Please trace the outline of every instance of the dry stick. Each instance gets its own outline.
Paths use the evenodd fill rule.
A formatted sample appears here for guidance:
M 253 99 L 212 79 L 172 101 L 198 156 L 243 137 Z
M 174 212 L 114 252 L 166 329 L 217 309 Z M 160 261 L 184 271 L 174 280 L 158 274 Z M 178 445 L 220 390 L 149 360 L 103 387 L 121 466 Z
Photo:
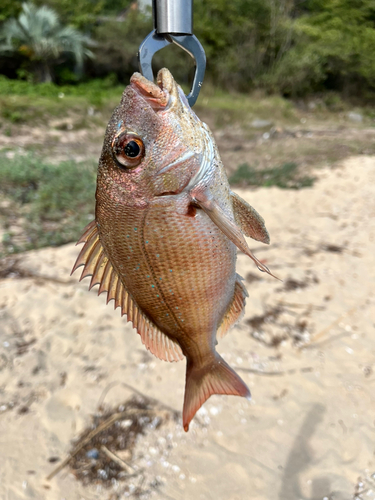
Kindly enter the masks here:
M 49 281 L 65 285 L 76 284 L 76 281 L 71 279 L 69 280 L 65 280 L 51 276 L 44 275 L 36 273 L 26 268 L 15 266 L 8 268 L 14 272 L 19 272 L 20 275 L 16 279 L 37 279 L 45 281 Z
M 98 434 L 103 430 L 109 427 L 118 420 L 131 416 L 133 414 L 140 413 L 153 414 L 156 412 L 151 410 L 128 409 L 128 410 L 111 415 L 108 419 L 103 422 L 96 428 L 88 434 L 66 458 L 66 459 L 49 474 L 46 479 L 50 480 L 68 464 L 72 458 L 74 458 L 83 447 L 87 444 Z
M 39 279 L 44 281 L 48 281 L 64 285 L 68 285 L 75 284 L 77 283 L 73 280 L 65 280 L 58 278 L 48 276 L 44 275 L 35 274 L 31 272 L 29 276 L 26 276 L 33 279 Z
M 258 375 L 265 376 L 282 376 L 286 374 L 288 372 L 284 371 L 280 371 L 270 372 L 253 369 L 249 368 L 236 366 L 232 366 L 233 369 L 237 371 L 241 371 Z
M 164 408 L 174 414 L 178 414 L 178 411 L 175 409 L 155 398 L 148 396 L 144 394 L 140 391 L 132 386 L 126 383 L 118 381 L 116 381 L 107 385 L 104 389 L 99 399 L 97 406 L 99 408 L 101 408 L 105 398 L 110 390 L 117 385 L 120 385 L 127 388 L 140 396 L 146 401 L 154 403 L 162 408 Z
M 313 349 L 311 348 L 317 349 L 321 348 L 321 347 L 340 339 L 347 337 L 352 334 L 350 333 L 352 332 L 343 332 L 336 335 L 332 335 L 331 337 L 326 338 L 326 339 L 319 342 L 310 343 L 306 345 L 302 345 L 298 347 L 299 351 L 305 347 L 309 349 Z
M 112 425 L 115 421 L 120 419 L 126 416 L 128 412 L 122 412 L 120 413 L 116 413 L 103 422 L 95 429 L 88 434 L 85 439 L 82 440 L 77 446 L 73 452 L 69 454 L 63 462 L 58 466 L 47 476 L 47 480 L 50 480 L 68 464 L 72 458 L 74 458 L 81 449 L 87 444 L 99 433 L 103 430 Z
M 135 470 L 131 466 L 121 459 L 115 454 L 109 450 L 106 446 L 102 445 L 101 449 L 109 458 L 123 469 L 129 474 L 134 474 Z
M 110 383 L 103 389 L 103 390 L 100 396 L 97 404 L 97 408 L 100 409 L 101 409 L 104 402 L 104 400 L 110 390 L 117 385 L 121 385 L 121 382 L 117 381 L 115 381 Z
M 234 366 L 233 365 L 233 369 L 250 373 L 263 376 L 281 376 L 295 373 L 298 371 L 302 373 L 307 373 L 313 371 L 313 367 L 308 367 L 300 368 L 299 370 L 295 369 L 291 369 L 283 371 L 273 371 L 275 372 L 267 371 L 263 371 L 244 367 Z
M 282 305 L 289 307 L 300 308 L 309 308 L 319 310 L 324 310 L 325 308 L 324 306 L 320 306 L 312 304 L 303 304 L 288 302 L 281 300 L 277 302 L 279 303 L 277 304 Z
M 330 324 L 315 335 L 313 337 L 309 343 L 303 345 L 298 348 L 300 350 L 307 348 L 315 347 L 316 340 L 317 340 L 323 336 L 339 323 L 341 322 L 341 320 L 350 315 L 357 310 L 358 306 L 358 305 L 353 307 Z
M 17 277 L 16 279 L 32 279 L 39 280 L 56 283 L 64 285 L 70 285 L 75 284 L 77 283 L 73 280 L 65 280 L 48 276 L 31 273 L 31 272 Z M 8 279 L 6 278 L 1 278 L 0 276 L 0 279 Z

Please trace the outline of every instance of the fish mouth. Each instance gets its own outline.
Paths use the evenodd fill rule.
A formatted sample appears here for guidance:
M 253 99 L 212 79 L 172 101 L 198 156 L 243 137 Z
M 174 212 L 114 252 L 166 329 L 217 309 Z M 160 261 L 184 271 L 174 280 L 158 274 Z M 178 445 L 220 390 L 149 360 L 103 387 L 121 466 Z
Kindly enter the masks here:
M 157 79 L 157 84 L 147 79 L 139 73 L 134 73 L 131 78 L 130 81 L 131 86 L 155 111 L 166 110 L 171 100 L 171 95 L 174 80 L 170 72 L 165 68 L 158 72 Z

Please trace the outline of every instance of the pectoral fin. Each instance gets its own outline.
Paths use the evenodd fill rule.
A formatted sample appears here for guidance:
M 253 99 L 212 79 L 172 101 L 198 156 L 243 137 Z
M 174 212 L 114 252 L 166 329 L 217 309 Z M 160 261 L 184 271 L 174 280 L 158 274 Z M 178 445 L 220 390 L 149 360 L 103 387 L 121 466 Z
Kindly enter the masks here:
M 255 240 L 268 244 L 270 241 L 269 234 L 265 226 L 264 220 L 253 207 L 252 207 L 244 200 L 234 192 L 230 192 L 232 201 L 235 219 L 236 222 L 245 236 L 251 237 Z
M 278 279 L 277 277 L 273 275 L 267 267 L 259 261 L 251 251 L 247 244 L 241 231 L 235 222 L 231 220 L 215 200 L 209 199 L 201 192 L 197 192 L 193 195 L 195 201 L 205 212 L 217 226 L 238 248 L 255 262 L 259 270 L 265 272 Z

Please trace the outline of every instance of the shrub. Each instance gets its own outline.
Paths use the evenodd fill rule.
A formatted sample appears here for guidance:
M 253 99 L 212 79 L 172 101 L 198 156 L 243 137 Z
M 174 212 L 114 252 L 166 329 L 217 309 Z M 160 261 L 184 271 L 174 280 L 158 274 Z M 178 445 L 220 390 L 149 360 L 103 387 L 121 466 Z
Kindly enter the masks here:
M 266 187 L 277 186 L 286 189 L 298 189 L 312 186 L 314 182 L 314 178 L 306 176 L 301 176 L 298 171 L 297 163 L 289 162 L 279 166 L 261 170 L 253 168 L 246 163 L 239 165 L 237 169 L 229 178 L 229 182 L 232 184 L 243 184 L 247 186 L 259 186 Z
M 92 165 L 84 164 L 79 164 L 73 161 L 67 161 L 57 164 L 53 164 L 42 161 L 38 156 L 31 154 L 24 156 L 17 155 L 12 159 L 7 158 L 6 153 L 0 153 L 0 195 L 12 201 L 12 216 L 20 219 L 25 238 L 22 245 L 14 243 L 11 234 L 7 233 L 7 241 L 2 241 L 8 253 L 51 245 L 58 245 L 77 240 L 84 226 L 94 218 L 95 186 L 95 170 Z

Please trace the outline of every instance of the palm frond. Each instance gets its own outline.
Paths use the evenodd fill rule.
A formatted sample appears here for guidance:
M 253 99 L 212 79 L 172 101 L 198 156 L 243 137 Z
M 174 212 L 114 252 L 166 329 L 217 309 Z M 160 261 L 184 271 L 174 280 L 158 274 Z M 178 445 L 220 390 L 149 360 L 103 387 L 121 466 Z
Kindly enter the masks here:
M 68 53 L 72 54 L 77 63 L 81 66 L 85 57 L 94 57 L 94 54 L 87 48 L 94 45 L 93 41 L 88 37 L 73 27 L 61 25 L 60 21 L 56 12 L 51 8 L 47 6 L 38 7 L 30 2 L 22 3 L 22 11 L 17 19 L 10 19 L 5 22 L 0 32 L 0 48 L 0 52 L 18 51 L 22 47 L 27 47 L 30 58 L 40 61 L 49 62 L 56 60 L 64 53 Z

